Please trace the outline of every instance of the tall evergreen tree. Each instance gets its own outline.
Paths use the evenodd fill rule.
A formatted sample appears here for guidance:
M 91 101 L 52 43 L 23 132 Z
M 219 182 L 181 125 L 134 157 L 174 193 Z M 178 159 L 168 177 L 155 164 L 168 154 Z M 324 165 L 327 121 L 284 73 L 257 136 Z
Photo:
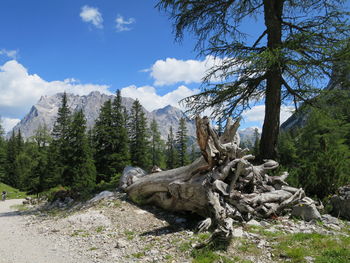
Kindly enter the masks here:
M 4 138 L 4 130 L 2 126 L 1 117 L 0 119 L 0 182 L 4 181 L 5 177 L 6 165 L 6 142 Z
M 149 143 L 148 139 L 149 137 L 149 133 L 147 127 L 147 121 L 141 105 L 139 101 L 136 99 L 132 106 L 130 115 L 129 124 L 130 143 L 130 147 L 131 161 L 133 165 L 138 166 L 145 169 L 149 169 L 151 165 L 151 160 L 149 154 Z
M 7 143 L 6 166 L 6 170 L 5 183 L 6 183 L 16 188 L 18 188 L 19 184 L 19 175 L 18 173 L 16 160 L 18 156 L 19 156 L 23 149 L 23 144 L 24 144 L 22 136 L 20 131 L 18 131 L 17 136 L 13 130 L 10 138 Z
M 158 128 L 158 125 L 155 119 L 153 119 L 150 125 L 150 130 L 151 134 L 150 139 L 151 144 L 151 148 L 152 166 L 157 166 L 163 168 L 165 168 L 164 157 L 164 143 L 162 139 L 161 140 L 161 135 Z
M 187 150 L 187 146 L 188 140 L 186 123 L 185 118 L 181 118 L 179 123 L 179 127 L 176 136 L 176 142 L 178 153 L 178 166 L 183 166 L 188 164 L 189 162 L 188 154 Z
M 298 149 L 299 169 L 300 169 L 298 178 L 300 183 L 310 195 L 315 195 L 321 198 L 335 192 L 338 187 L 350 181 L 348 174 L 350 167 L 350 153 L 349 146 L 345 144 L 345 134 L 350 129 L 350 125 L 342 121 L 331 118 L 326 114 L 314 110 L 310 117 L 307 125 L 302 130 L 298 142 Z
M 67 173 L 67 169 L 68 157 L 71 149 L 68 138 L 69 136 L 69 129 L 71 121 L 71 112 L 68 106 L 67 94 L 64 92 L 62 96 L 61 105 L 59 109 L 56 121 L 53 128 L 52 134 L 53 140 L 50 146 L 48 162 L 48 176 L 47 180 L 52 187 L 58 184 L 64 184 L 65 179 L 64 178 L 68 177 Z
M 178 160 L 178 156 L 176 147 L 176 143 L 173 131 L 173 128 L 174 127 L 170 126 L 166 144 L 166 165 L 168 169 L 172 169 L 177 167 Z
M 334 61 L 345 60 L 344 53 L 337 52 L 347 45 L 350 37 L 349 14 L 346 7 L 347 1 L 338 0 L 300 1 L 270 0 L 257 1 L 197 0 L 190 1 L 184 0 L 158 0 L 158 7 L 166 11 L 173 20 L 177 40 L 181 39 L 187 31 L 193 33 L 198 41 L 196 47 L 200 55 L 211 55 L 219 58 L 205 77 L 202 92 L 185 100 L 194 112 L 202 112 L 211 106 L 217 114 L 229 116 L 233 114 L 239 115 L 253 103 L 264 97 L 265 107 L 265 116 L 260 144 L 261 158 L 268 159 L 276 157 L 276 148 L 280 122 L 280 109 L 283 102 L 288 103 L 292 100 L 299 101 L 307 100 L 314 95 L 319 86 L 320 77 L 326 79 L 330 74 Z M 244 32 L 244 24 L 251 19 L 258 20 L 262 26 L 259 32 L 253 37 Z
M 111 100 L 107 100 L 100 109 L 100 113 L 95 125 L 93 132 L 94 142 L 94 156 L 97 174 L 97 183 L 104 181 L 109 181 L 111 177 L 117 172 L 116 167 L 114 167 L 114 163 L 111 157 L 114 152 L 114 148 L 113 141 L 114 143 L 113 134 L 114 134 L 113 127 L 112 108 L 112 104 Z
M 52 142 L 52 137 L 51 137 L 46 125 L 41 126 L 41 124 L 36 131 L 34 136 L 31 138 L 36 145 L 37 150 L 37 154 L 35 158 L 36 162 L 36 166 L 34 166 L 33 171 L 31 175 L 30 183 L 28 186 L 31 192 L 35 193 L 39 193 L 50 188 L 50 185 L 46 182 L 51 179 L 48 176 L 48 162 L 49 146 Z
M 130 163 L 130 158 L 128 137 L 128 133 L 126 121 L 127 115 L 125 107 L 122 104 L 122 99 L 121 95 L 120 90 L 117 90 L 115 99 L 112 104 L 112 125 L 113 137 L 112 135 L 113 153 L 111 157 L 113 161 L 112 165 L 115 167 L 117 173 L 121 173 L 125 167 Z
M 254 156 L 258 156 L 260 151 L 259 149 L 260 147 L 260 136 L 259 132 L 257 128 L 255 128 L 254 131 L 254 139 L 253 152 Z
M 27 141 L 24 145 L 23 149 L 18 155 L 15 162 L 16 172 L 18 178 L 18 182 L 17 187 L 22 190 L 31 193 L 38 193 L 38 189 L 39 183 L 38 179 L 35 175 L 35 169 L 38 165 L 39 156 L 38 145 L 33 142 Z
M 81 109 L 74 114 L 69 129 L 68 139 L 70 146 L 70 151 L 67 166 L 67 170 L 66 177 L 64 177 L 64 184 L 71 187 L 73 191 L 81 194 L 85 194 L 92 190 L 95 184 L 96 176 L 96 171 L 93 159 L 86 132 L 86 122 L 85 117 Z

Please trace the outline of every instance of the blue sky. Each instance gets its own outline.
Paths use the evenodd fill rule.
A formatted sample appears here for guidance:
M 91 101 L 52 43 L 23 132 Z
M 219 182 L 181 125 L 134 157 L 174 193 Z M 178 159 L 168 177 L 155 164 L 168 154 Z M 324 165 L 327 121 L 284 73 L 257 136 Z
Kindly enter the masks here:
M 80 94 L 87 94 L 93 90 L 109 93 L 114 93 L 116 89 L 121 89 L 123 95 L 138 98 L 149 111 L 170 104 L 175 105 L 179 99 L 197 92 L 205 72 L 214 62 L 214 57 L 197 57 L 197 53 L 192 50 L 196 42 L 191 35 L 186 35 L 181 43 L 175 42 L 171 22 L 166 15 L 155 8 L 156 1 L 131 0 L 127 1 L 107 0 L 100 1 L 74 0 L 0 0 L 0 113 L 4 127 L 8 130 L 29 111 L 30 107 L 37 102 L 41 95 L 51 95 L 57 92 L 65 91 Z M 261 126 L 263 118 L 263 106 L 257 106 L 245 114 L 245 121 L 241 127 Z M 261 27 L 259 22 L 252 21 L 243 27 L 252 34 L 259 33 Z

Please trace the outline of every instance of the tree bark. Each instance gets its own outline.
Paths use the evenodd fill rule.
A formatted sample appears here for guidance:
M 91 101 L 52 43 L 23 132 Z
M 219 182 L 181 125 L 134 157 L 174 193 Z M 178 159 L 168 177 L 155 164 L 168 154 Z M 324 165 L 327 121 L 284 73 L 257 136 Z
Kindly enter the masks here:
M 212 238 L 220 237 L 226 239 L 231 238 L 234 222 L 248 221 L 252 218 L 266 218 L 283 213 L 284 209 L 305 197 L 303 190 L 291 187 L 284 181 L 289 176 L 286 172 L 279 176 L 269 176 L 267 172 L 278 167 L 278 163 L 272 160 L 266 160 L 262 165 L 254 166 L 249 162 L 255 157 L 247 153 L 248 149 L 239 148 L 239 137 L 237 132 L 239 121 L 234 122 L 229 118 L 223 135 L 219 137 L 211 126 L 208 119 L 196 117 L 197 140 L 203 156 L 191 164 L 183 167 L 151 174 L 138 176 L 133 173 L 124 172 L 121 179 L 122 187 L 133 201 L 140 204 L 153 204 L 165 209 L 173 211 L 188 211 L 196 213 L 205 218 L 199 225 L 199 230 L 208 230 L 211 226 L 214 230 Z
M 281 18 L 283 9 L 284 0 L 264 0 L 265 25 L 267 29 L 267 46 L 270 53 L 270 56 L 268 64 L 266 85 L 265 100 L 265 114 L 261 140 L 260 143 L 260 159 L 275 159 L 277 154 L 277 143 L 279 131 L 280 121 L 281 94 L 282 80 L 282 73 L 279 56 L 279 47 L 281 46 L 282 36 L 282 22 Z

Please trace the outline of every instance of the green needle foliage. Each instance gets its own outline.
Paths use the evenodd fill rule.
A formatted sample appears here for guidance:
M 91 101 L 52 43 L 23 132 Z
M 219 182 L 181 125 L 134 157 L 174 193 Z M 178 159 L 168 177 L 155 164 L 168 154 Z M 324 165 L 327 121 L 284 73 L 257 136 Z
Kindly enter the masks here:
M 262 99 L 265 103 L 265 116 L 260 144 L 260 154 L 263 159 L 276 158 L 276 148 L 280 122 L 280 110 L 282 103 L 306 101 L 316 95 L 322 87 L 321 82 L 330 76 L 334 62 L 347 59 L 343 54 L 349 52 L 348 40 L 350 36 L 350 29 L 348 17 L 349 13 L 346 9 L 347 1 L 339 0 L 307 0 L 303 1 L 285 0 L 273 0 L 234 1 L 228 0 L 158 0 L 158 9 L 166 11 L 174 23 L 174 29 L 177 40 L 181 40 L 186 32 L 192 33 L 197 40 L 196 49 L 201 56 L 212 56 L 216 58 L 216 62 L 204 78 L 201 92 L 184 100 L 193 113 L 200 113 L 211 107 L 215 115 L 222 116 L 240 115 L 243 111 Z M 255 38 L 244 31 L 243 25 L 257 21 L 264 27 Z M 346 47 L 345 52 L 340 52 Z
M 78 194 L 83 195 L 88 194 L 92 190 L 95 185 L 96 177 L 96 171 L 93 159 L 86 132 L 86 122 L 85 117 L 82 111 L 80 110 L 73 115 L 71 124 L 69 128 L 69 137 L 68 137 L 71 149 L 70 150 L 67 166 L 67 176 L 64 182 L 66 186 L 70 186 L 73 191 Z
M 131 161 L 132 165 L 140 167 L 144 169 L 149 169 L 151 165 L 150 151 L 149 140 L 149 132 L 147 127 L 147 121 L 141 105 L 139 101 L 136 99 L 132 106 L 130 115 L 129 124 L 129 131 L 130 147 Z
M 165 168 L 164 151 L 164 142 L 161 138 L 161 135 L 158 128 L 158 125 L 155 119 L 153 119 L 150 125 L 150 136 L 151 150 L 152 162 L 152 166 L 157 166 L 161 168 Z
M 178 130 L 176 136 L 176 145 L 178 153 L 178 166 L 184 166 L 188 164 L 189 162 L 189 158 L 187 148 L 188 139 L 186 123 L 185 118 L 181 118 L 180 121 Z
M 166 144 L 166 163 L 167 169 L 173 169 L 177 167 L 178 159 L 178 154 L 176 148 L 176 142 L 174 137 L 173 128 L 174 127 L 170 126 L 169 131 L 169 132 Z

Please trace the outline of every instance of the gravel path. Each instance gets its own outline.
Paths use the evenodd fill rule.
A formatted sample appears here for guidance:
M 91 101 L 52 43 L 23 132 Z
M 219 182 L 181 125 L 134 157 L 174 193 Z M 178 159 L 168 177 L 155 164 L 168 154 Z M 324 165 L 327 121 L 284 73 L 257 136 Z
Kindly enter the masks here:
M 11 207 L 15 205 L 21 204 L 23 200 L 19 199 L 0 201 L 0 263 L 62 263 L 85 262 L 90 262 L 83 259 L 79 255 L 79 261 L 77 261 L 77 257 L 71 254 L 68 247 L 63 244 L 56 245 L 42 235 L 33 231 L 27 227 L 25 219 Z

